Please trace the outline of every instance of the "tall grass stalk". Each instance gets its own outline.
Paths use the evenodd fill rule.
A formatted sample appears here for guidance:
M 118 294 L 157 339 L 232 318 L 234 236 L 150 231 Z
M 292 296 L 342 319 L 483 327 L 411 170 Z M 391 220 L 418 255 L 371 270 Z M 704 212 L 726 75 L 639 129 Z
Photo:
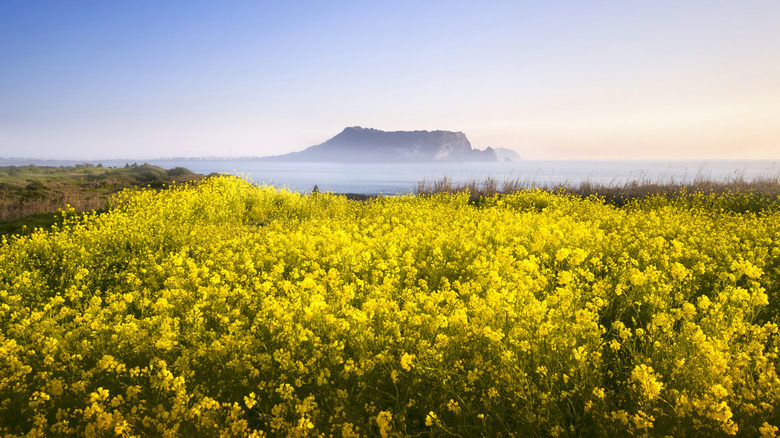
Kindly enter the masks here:
M 459 183 L 446 176 L 439 179 L 419 181 L 415 191 L 416 195 L 428 195 L 440 193 L 457 193 L 468 192 L 473 200 L 498 194 L 506 194 L 539 189 L 552 192 L 564 192 L 583 197 L 594 195 L 602 196 L 609 203 L 622 205 L 632 200 L 646 198 L 652 196 L 676 196 L 683 192 L 700 192 L 721 195 L 727 193 L 752 193 L 776 200 L 780 197 L 780 173 L 748 179 L 744 177 L 744 172 L 737 172 L 732 176 L 719 180 L 700 171 L 692 180 L 661 176 L 654 180 L 646 177 L 641 177 L 624 181 L 614 180 L 606 184 L 590 180 L 585 180 L 577 183 L 543 184 L 532 178 L 506 178 L 501 184 L 495 177 L 488 177 L 482 180 L 474 179 Z

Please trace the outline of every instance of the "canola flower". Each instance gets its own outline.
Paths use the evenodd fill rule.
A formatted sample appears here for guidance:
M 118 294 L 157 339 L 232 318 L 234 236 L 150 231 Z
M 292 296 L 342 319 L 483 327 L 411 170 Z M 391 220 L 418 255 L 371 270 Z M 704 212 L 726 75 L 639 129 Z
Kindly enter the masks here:
M 769 202 L 758 206 L 750 193 L 725 195 L 683 194 L 675 198 L 648 198 L 617 209 L 596 197 L 582 199 L 562 193 L 528 191 L 470 203 L 468 194 L 379 198 L 363 203 L 328 194 L 307 196 L 269 187 L 257 187 L 240 178 L 223 176 L 162 191 L 128 191 L 118 195 L 110 212 L 66 220 L 58 229 L 3 239 L 0 250 L 0 436 L 293 436 L 587 436 L 591 435 L 704 436 L 718 435 L 777 436 L 780 388 L 777 370 L 780 267 L 780 208 Z

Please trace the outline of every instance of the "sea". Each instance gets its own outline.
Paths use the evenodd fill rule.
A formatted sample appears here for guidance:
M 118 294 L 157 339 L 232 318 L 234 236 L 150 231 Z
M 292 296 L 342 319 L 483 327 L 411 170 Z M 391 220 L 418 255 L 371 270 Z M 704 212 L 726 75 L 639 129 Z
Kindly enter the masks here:
M 98 162 L 105 167 L 123 167 L 127 164 L 146 163 L 167 169 L 183 167 L 200 174 L 218 173 L 243 176 L 255 183 L 269 185 L 303 193 L 311 192 L 316 184 L 319 192 L 350 193 L 373 195 L 395 195 L 414 194 L 421 182 L 431 183 L 446 177 L 455 185 L 493 178 L 500 188 L 505 182 L 516 183 L 528 187 L 576 186 L 584 182 L 609 186 L 622 185 L 633 181 L 659 183 L 692 183 L 700 179 L 717 180 L 780 178 L 780 160 L 632 160 L 610 161 L 584 160 L 527 160 L 492 162 L 381 163 L 328 163 L 324 162 L 296 163 L 269 162 L 256 160 L 190 159 L 186 160 L 152 160 L 148 161 L 106 160 Z M 55 161 L 31 162 L 37 165 L 73 165 L 73 161 L 63 162 Z

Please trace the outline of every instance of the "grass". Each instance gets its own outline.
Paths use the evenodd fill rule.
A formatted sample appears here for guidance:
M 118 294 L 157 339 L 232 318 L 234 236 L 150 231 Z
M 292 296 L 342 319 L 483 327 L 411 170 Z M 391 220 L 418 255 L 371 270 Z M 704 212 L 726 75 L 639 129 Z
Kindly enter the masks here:
M 425 180 L 418 182 L 415 193 L 419 195 L 427 195 L 439 193 L 456 193 L 469 192 L 473 201 L 478 201 L 481 197 L 540 189 L 552 192 L 564 192 L 583 197 L 597 195 L 604 198 L 606 202 L 618 206 L 622 206 L 634 200 L 655 196 L 674 197 L 686 192 L 691 193 L 700 192 L 721 195 L 728 193 L 753 193 L 772 203 L 780 198 L 780 174 L 747 179 L 741 173 L 732 177 L 721 180 L 716 180 L 700 174 L 691 182 L 659 179 L 658 180 L 642 179 L 602 184 L 587 180 L 576 184 L 565 183 L 557 186 L 538 184 L 535 180 L 517 178 L 500 181 L 496 178 L 490 177 L 480 180 L 473 179 L 464 183 L 457 183 L 450 178 L 446 177 L 430 181 Z
M 79 214 L 74 212 L 57 212 L 55 213 L 38 213 L 26 217 L 8 221 L 0 221 L 0 235 L 28 235 L 38 228 L 47 229 L 52 227 L 53 225 L 62 223 L 68 215 Z
M 105 209 L 111 195 L 124 189 L 143 187 L 162 188 L 175 182 L 198 181 L 205 177 L 183 168 L 165 169 L 147 164 L 139 165 L 128 165 L 123 168 L 105 168 L 101 165 L 81 164 L 73 166 L 0 166 L 0 233 L 4 234 L 24 232 L 35 227 L 48 227 L 55 223 L 59 211 L 72 209 L 76 212 Z

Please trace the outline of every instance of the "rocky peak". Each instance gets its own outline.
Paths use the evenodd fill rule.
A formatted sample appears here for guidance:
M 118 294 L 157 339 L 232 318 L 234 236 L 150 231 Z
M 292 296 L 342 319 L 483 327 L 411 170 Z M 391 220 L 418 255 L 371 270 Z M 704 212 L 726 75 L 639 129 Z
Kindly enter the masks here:
M 346 128 L 340 133 L 320 145 L 310 147 L 303 151 L 278 157 L 278 158 L 297 161 L 332 161 L 369 162 L 378 161 L 382 162 L 393 161 L 399 162 L 432 161 L 497 161 L 496 154 L 489 148 L 483 151 L 473 149 L 464 133 L 440 130 L 434 131 L 382 131 L 377 129 L 355 126 Z

